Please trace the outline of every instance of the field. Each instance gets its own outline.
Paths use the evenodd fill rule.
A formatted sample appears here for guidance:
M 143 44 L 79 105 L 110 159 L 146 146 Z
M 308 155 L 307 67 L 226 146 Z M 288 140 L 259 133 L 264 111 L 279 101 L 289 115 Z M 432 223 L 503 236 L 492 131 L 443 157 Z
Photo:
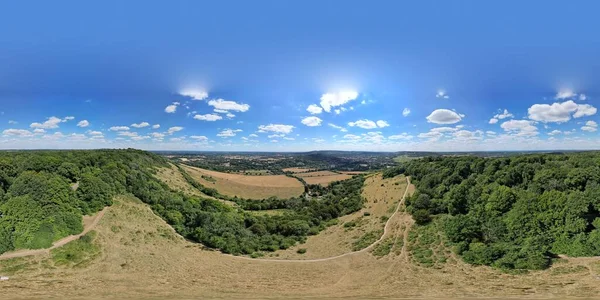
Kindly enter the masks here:
M 331 182 L 343 180 L 348 179 L 353 177 L 351 175 L 341 174 L 335 172 L 329 171 L 316 171 L 314 172 L 298 173 L 294 175 L 301 178 L 308 184 L 319 184 L 323 186 L 327 186 Z
M 304 191 L 304 187 L 301 182 L 296 179 L 282 175 L 253 176 L 225 173 L 214 171 L 183 165 L 183 168 L 197 181 L 203 185 L 210 188 L 214 188 L 222 194 L 233 197 L 235 196 L 250 199 L 262 199 L 271 197 L 288 198 L 300 196 Z
M 353 176 L 342 174 L 337 174 L 335 175 L 324 176 L 310 177 L 304 178 L 307 184 L 319 184 L 325 186 L 329 185 L 331 182 L 343 180 L 351 178 Z
M 302 178 L 313 177 L 326 176 L 339 175 L 339 173 L 337 173 L 330 171 L 315 171 L 313 172 L 308 172 L 295 174 L 295 176 Z
M 0 261 L 0 274 L 10 276 L 10 280 L 0 282 L 3 299 L 58 298 L 96 299 L 100 298 L 143 299 L 202 298 L 250 299 L 379 298 L 430 298 L 447 299 L 464 297 L 505 299 L 512 298 L 541 298 L 596 297 L 600 292 L 598 281 L 600 263 L 595 258 L 560 260 L 549 270 L 516 275 L 503 273 L 487 267 L 470 266 L 450 256 L 446 262 L 434 268 L 413 263 L 401 241 L 409 227 L 401 228 L 407 215 L 402 212 L 396 215 L 390 231 L 382 243 L 371 252 L 364 252 L 335 259 L 312 262 L 277 262 L 235 257 L 204 249 L 199 245 L 188 242 L 180 237 L 145 205 L 133 198 L 117 198 L 94 230 L 95 236 L 57 252 L 34 257 Z M 67 255 L 71 250 L 78 250 L 79 256 Z M 373 185 L 370 192 L 378 192 Z
M 307 168 L 302 168 L 295 167 L 291 168 L 285 168 L 281 170 L 285 172 L 299 173 L 308 172 L 312 170 Z

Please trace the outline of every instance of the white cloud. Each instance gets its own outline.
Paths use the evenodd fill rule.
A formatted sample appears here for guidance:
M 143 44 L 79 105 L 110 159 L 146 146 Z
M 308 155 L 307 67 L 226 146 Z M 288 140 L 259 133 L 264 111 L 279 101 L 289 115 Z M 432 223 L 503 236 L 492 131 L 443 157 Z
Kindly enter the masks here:
M 8 123 L 9 124 L 18 124 L 18 122 L 13 120 L 9 120 Z
M 426 118 L 428 122 L 438 124 L 453 124 L 461 121 L 464 116 L 457 113 L 451 110 L 445 109 L 436 109 L 428 116 Z
M 137 128 L 141 128 L 146 127 L 151 125 L 147 122 L 142 122 L 137 124 L 135 123 L 130 125 L 133 127 Z
M 310 113 L 313 114 L 318 114 L 322 113 L 323 109 L 317 105 L 313 104 L 312 104 L 311 105 L 310 104 L 306 110 Z
M 514 117 L 514 115 L 510 113 L 509 113 L 507 109 L 504 109 L 504 111 L 500 113 L 495 115 L 489 120 L 489 124 L 494 124 L 498 123 L 498 121 L 506 118 L 510 118 Z
M 231 118 L 230 119 L 235 117 L 235 114 L 229 113 L 227 113 L 226 116 L 227 118 Z
M 376 123 L 379 128 L 381 128 L 388 127 L 389 125 L 389 123 L 385 121 L 381 120 L 378 120 Z
M 457 127 L 438 127 L 430 129 L 431 132 L 434 132 L 445 133 L 458 131 L 458 130 L 463 127 L 455 126 Z
M 554 136 L 552 135 L 557 135 L 563 133 L 559 130 L 553 130 L 553 131 L 546 133 L 549 135 Z
M 344 139 L 353 140 L 360 140 L 361 138 L 360 136 L 352 134 L 347 134 L 343 136 Z
M 52 129 L 58 128 L 59 126 L 58 125 L 59 123 L 67 121 L 67 118 L 63 119 L 58 118 L 54 116 L 48 118 L 45 122 L 41 123 L 35 122 L 30 124 L 30 127 L 33 128 Z
M 592 120 L 586 122 L 585 126 L 581 127 L 581 130 L 589 132 L 593 132 L 597 131 L 598 124 L 594 121 L 590 121 Z
M 212 106 L 216 109 L 228 111 L 232 111 L 245 112 L 249 110 L 250 106 L 247 104 L 243 104 L 232 101 L 221 99 L 218 99 L 214 100 L 209 100 L 208 105 Z
M 319 118 L 315 116 L 311 116 L 303 119 L 301 122 L 303 124 L 310 127 L 321 126 L 322 120 Z
M 93 131 L 89 130 L 86 132 L 88 135 L 95 136 L 102 136 L 103 134 L 102 132 L 98 131 Z
M 195 115 L 193 118 L 197 120 L 208 121 L 215 121 L 220 120 L 223 118 L 219 115 L 215 114 L 207 114 L 203 115 Z
M 555 99 L 560 100 L 571 98 L 576 96 L 577 94 L 572 91 L 574 90 L 568 89 L 562 89 L 556 94 Z
M 32 131 L 36 134 L 42 134 L 47 132 L 45 130 L 40 128 L 37 128 Z
M 328 126 L 329 126 L 336 129 L 340 130 L 342 132 L 347 132 L 347 129 L 341 126 L 336 125 L 332 123 L 329 123 Z
M 159 129 L 160 128 L 160 124 L 156 124 L 151 127 L 154 129 Z
M 451 134 L 455 140 L 463 141 L 467 141 L 480 140 L 482 137 L 483 132 L 478 130 L 477 131 L 459 130 Z
M 83 127 L 87 127 L 91 124 L 86 120 L 83 120 L 79 122 L 78 122 L 77 126 L 80 127 L 85 128 Z
M 277 143 L 279 141 L 277 140 L 272 140 L 269 142 L 273 143 Z
M 413 139 L 413 136 L 408 134 L 405 132 L 398 135 L 393 135 L 388 137 L 388 139 L 393 140 L 409 140 Z
M 572 112 L 574 118 L 594 115 L 596 112 L 596 108 L 588 104 L 578 105 L 574 101 L 570 100 L 562 103 L 554 103 L 550 105 L 546 104 L 533 104 L 528 110 L 529 119 L 546 123 L 549 122 L 553 122 L 560 123 L 570 121 Z
M 327 93 L 322 95 L 320 99 L 320 104 L 323 109 L 327 112 L 331 112 L 331 108 L 343 105 L 350 101 L 354 100 L 358 97 L 358 93 L 354 91 L 343 91 L 345 92 L 333 93 Z
M 326 140 L 318 138 L 313 138 L 313 142 L 316 143 L 322 143 L 326 142 Z
M 209 139 L 205 136 L 200 136 L 192 135 L 194 136 L 190 136 L 190 138 L 200 141 L 206 141 Z
M 167 131 L 168 134 L 170 135 L 176 132 L 183 130 L 184 128 L 180 126 L 173 126 L 175 127 L 170 127 Z
M 272 139 L 276 138 L 280 138 L 285 137 L 285 134 L 271 134 L 273 135 L 269 135 L 266 137 Z
M 134 136 L 130 138 L 132 139 L 130 140 L 138 141 L 148 139 L 151 137 L 149 136 Z
M 164 111 L 167 113 L 174 113 L 176 112 L 177 106 L 179 106 L 180 103 L 178 102 L 173 102 L 172 104 L 167 106 Z
M 583 101 L 587 100 L 587 96 L 584 94 L 580 94 L 579 96 L 579 100 L 582 101 Z
M 381 128 L 389 126 L 387 122 L 383 120 L 379 120 L 376 122 L 366 119 L 362 119 L 364 120 L 359 120 L 355 122 L 349 122 L 348 125 L 352 127 L 359 127 L 364 129 L 368 129 Z
M 184 96 L 189 97 L 195 100 L 203 100 L 207 98 L 208 98 L 208 94 L 206 91 L 198 89 L 184 89 L 179 92 L 180 95 Z
M 161 133 L 154 132 L 149 134 L 151 135 L 151 136 L 156 139 L 161 139 L 165 137 L 165 134 Z
M 533 136 L 538 135 L 537 127 L 534 126 L 534 122 L 527 120 L 511 120 L 505 122 L 501 124 L 501 128 L 502 128 L 507 132 L 514 134 L 518 136 Z
M 442 132 L 430 131 L 426 133 L 421 133 L 417 136 L 420 138 L 433 140 L 437 140 L 443 136 Z
M 436 98 L 449 99 L 449 97 L 444 90 L 439 90 L 436 94 Z
M 497 114 L 493 117 L 500 120 L 507 118 L 511 118 L 515 116 L 514 115 L 510 113 L 509 113 L 507 109 L 504 109 L 503 113 Z
M 73 116 L 69 116 L 65 117 L 62 121 L 63 122 L 69 121 L 75 119 L 75 117 Z
M 486 134 L 489 136 L 495 136 L 497 133 L 493 131 L 486 131 Z
M 249 137 L 258 137 L 258 135 L 254 134 L 250 134 Z
M 364 129 L 372 129 L 377 128 L 377 124 L 373 121 L 365 119 L 363 120 L 359 120 L 355 122 L 349 122 L 348 125 L 352 127 L 356 126 Z
M 225 113 L 223 114 L 230 113 L 226 110 L 220 109 L 213 109 L 214 112 L 219 113 Z
M 578 105 L 578 109 L 577 110 L 573 115 L 574 118 L 577 118 L 585 116 L 591 116 L 595 114 L 596 114 L 597 110 L 596 108 L 592 106 L 587 104 L 582 104 L 584 105 Z
M 30 137 L 34 135 L 30 132 L 30 131 L 22 129 L 7 129 L 3 131 L 3 135 L 11 136 Z
M 110 131 L 128 131 L 130 128 L 126 126 L 114 126 L 109 128 Z
M 402 114 L 405 118 L 406 117 L 411 113 L 411 110 L 408 108 L 404 108 L 402 112 Z
M 262 125 L 258 126 L 259 132 L 274 132 L 288 134 L 292 132 L 295 127 L 291 125 L 275 124 L 271 124 L 267 125 Z
M 125 131 L 122 131 L 118 132 L 118 134 L 119 136 L 134 137 L 138 136 L 138 133 L 136 132 Z

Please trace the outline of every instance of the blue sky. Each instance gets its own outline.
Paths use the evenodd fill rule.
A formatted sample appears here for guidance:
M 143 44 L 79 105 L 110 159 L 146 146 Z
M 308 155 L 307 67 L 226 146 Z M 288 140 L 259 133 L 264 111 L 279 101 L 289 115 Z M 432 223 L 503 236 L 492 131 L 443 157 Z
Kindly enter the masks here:
M 388 151 L 421 150 L 435 151 L 478 150 L 599 149 L 597 107 L 600 101 L 600 35 L 599 2 L 591 1 L 464 1 L 209 1 L 110 1 L 10 2 L 0 4 L 0 149 L 31 148 L 98 148 L 131 147 L 156 150 L 300 151 L 326 149 Z

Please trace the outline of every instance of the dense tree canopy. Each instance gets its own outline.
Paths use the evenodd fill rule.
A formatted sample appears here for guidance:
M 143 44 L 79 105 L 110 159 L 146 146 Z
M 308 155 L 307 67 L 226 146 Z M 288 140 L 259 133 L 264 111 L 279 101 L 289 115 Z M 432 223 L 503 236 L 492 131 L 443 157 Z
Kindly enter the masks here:
M 417 192 L 407 200 L 408 210 L 419 224 L 426 223 L 432 220 L 443 222 L 445 234 L 449 242 L 455 245 L 458 253 L 468 262 L 511 269 L 542 269 L 549 265 L 552 257 L 561 254 L 572 256 L 600 256 L 600 153 L 584 153 L 523 155 L 511 157 L 485 158 L 475 157 L 428 157 L 407 162 L 398 167 L 386 171 L 384 175 L 390 178 L 402 173 L 412 176 Z

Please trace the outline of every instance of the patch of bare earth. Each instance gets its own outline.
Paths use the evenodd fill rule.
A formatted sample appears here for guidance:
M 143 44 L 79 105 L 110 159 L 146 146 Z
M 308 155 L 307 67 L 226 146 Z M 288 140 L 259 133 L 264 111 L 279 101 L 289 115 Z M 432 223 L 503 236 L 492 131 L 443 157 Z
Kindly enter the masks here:
M 235 196 L 250 199 L 261 199 L 268 198 L 273 196 L 284 199 L 300 196 L 304 191 L 304 187 L 301 182 L 296 179 L 282 175 L 253 176 L 249 176 L 237 174 L 224 173 L 183 165 L 186 172 L 201 184 L 207 187 L 214 188 L 222 194 L 233 197 Z
M 65 268 L 42 264 L 48 258 L 43 255 L 11 262 L 24 266 L 10 275 L 10 280 L 0 282 L 1 299 L 71 299 L 98 299 L 102 298 L 135 299 L 211 298 L 226 299 L 325 299 L 408 298 L 445 299 L 460 298 L 479 299 L 483 298 L 506 299 L 522 298 L 537 299 L 543 298 L 562 299 L 573 297 L 596 298 L 600 293 L 600 265 L 598 259 L 572 259 L 561 261 L 548 270 L 519 275 L 509 275 L 487 267 L 475 267 L 451 258 L 438 269 L 417 266 L 399 255 L 389 255 L 379 258 L 367 252 L 323 262 L 274 262 L 248 259 L 224 255 L 215 251 L 203 250 L 200 245 L 188 242 L 177 236 L 169 226 L 145 205 L 136 200 L 121 198 L 108 210 L 95 229 L 98 233 L 95 241 L 103 252 L 90 263 L 78 268 Z M 395 215 L 401 220 L 410 216 L 401 212 Z M 0 270 L 3 276 L 7 265 L 1 262 Z M 402 234 L 395 229 L 389 232 L 390 236 Z

